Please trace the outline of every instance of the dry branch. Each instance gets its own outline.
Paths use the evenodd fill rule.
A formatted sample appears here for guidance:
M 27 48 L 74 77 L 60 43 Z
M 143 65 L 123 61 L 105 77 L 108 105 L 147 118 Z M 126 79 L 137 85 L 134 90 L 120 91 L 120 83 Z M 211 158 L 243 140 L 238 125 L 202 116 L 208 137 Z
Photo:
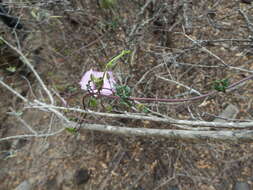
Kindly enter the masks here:
M 54 100 L 52 95 L 43 81 L 37 72 L 34 68 L 33 66 L 27 58 L 20 50 L 13 46 L 11 44 L 1 37 L 0 36 L 0 40 L 1 40 L 6 44 L 13 50 L 19 54 L 20 56 L 21 61 L 32 71 L 36 78 L 39 82 L 43 89 L 47 94 L 50 100 L 51 104 L 54 104 Z
M 253 121 L 247 122 L 210 122 L 198 120 L 192 121 L 194 120 L 184 120 L 169 118 L 170 117 L 164 118 L 154 116 L 150 116 L 142 114 L 134 114 L 130 113 L 120 114 L 113 113 L 97 112 L 89 110 L 85 110 L 78 108 L 70 108 L 57 106 L 49 105 L 46 104 L 38 101 L 36 101 L 36 102 L 41 105 L 35 105 L 27 107 L 25 108 L 42 109 L 40 110 L 47 109 L 55 109 L 62 110 L 71 111 L 93 115 L 105 117 L 116 118 L 121 118 L 139 120 L 143 120 L 152 121 L 170 124 L 186 125 L 191 126 L 192 126 L 213 127 L 217 129 L 217 127 L 224 128 L 242 129 L 249 128 L 253 128 Z
M 172 139 L 193 140 L 209 140 L 230 141 L 253 141 L 253 131 L 251 130 L 229 131 L 197 131 L 181 130 L 177 130 L 155 129 L 137 128 L 121 127 L 108 125 L 90 124 L 84 124 L 80 127 L 85 130 L 90 130 L 110 133 L 115 134 L 125 135 L 132 136 L 156 137 L 162 137 Z M 77 124 L 72 124 L 73 127 Z
M 89 110 L 85 110 L 78 108 L 71 108 L 55 106 L 44 103 L 34 99 L 34 102 L 29 101 L 1 80 L 0 81 L 2 85 L 24 101 L 28 104 L 27 108 L 39 109 L 43 111 L 48 111 L 53 113 L 65 123 L 62 129 L 56 132 L 48 134 L 34 134 L 22 135 L 7 137 L 0 139 L 0 141 L 14 139 L 18 138 L 39 137 L 45 137 L 52 136 L 61 132 L 67 127 L 76 127 L 77 123 L 70 122 L 59 110 L 65 110 L 99 116 L 115 118 L 121 118 L 141 120 L 146 120 L 172 124 L 192 126 L 212 127 L 215 129 L 219 129 L 216 127 L 239 129 L 243 129 L 253 127 L 253 121 L 247 122 L 212 122 L 200 121 L 182 120 L 170 118 L 168 117 L 164 118 L 153 116 L 141 114 L 136 114 L 128 113 L 122 114 L 108 113 L 96 112 Z M 83 124 L 81 128 L 88 130 L 100 131 L 115 134 L 120 134 L 137 136 L 154 137 L 163 137 L 173 139 L 198 140 L 220 140 L 225 141 L 227 140 L 234 141 L 238 140 L 243 141 L 253 141 L 253 130 L 247 130 L 207 131 L 185 130 L 157 129 L 135 128 L 121 127 L 108 125 L 90 124 Z

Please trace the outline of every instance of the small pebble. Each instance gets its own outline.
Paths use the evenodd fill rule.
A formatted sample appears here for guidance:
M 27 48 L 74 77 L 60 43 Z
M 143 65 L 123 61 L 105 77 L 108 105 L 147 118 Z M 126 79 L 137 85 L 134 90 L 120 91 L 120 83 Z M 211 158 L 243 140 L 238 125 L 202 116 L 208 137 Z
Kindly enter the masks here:
M 87 183 L 90 178 L 90 175 L 88 170 L 86 169 L 80 169 L 76 171 L 74 177 L 75 182 L 78 186 L 79 185 Z
M 16 190 L 32 190 L 32 186 L 29 182 L 25 180 L 26 181 L 24 181 L 18 185 L 15 189 Z
M 250 190 L 250 187 L 248 183 L 244 182 L 236 182 L 235 186 L 234 186 L 233 190 Z

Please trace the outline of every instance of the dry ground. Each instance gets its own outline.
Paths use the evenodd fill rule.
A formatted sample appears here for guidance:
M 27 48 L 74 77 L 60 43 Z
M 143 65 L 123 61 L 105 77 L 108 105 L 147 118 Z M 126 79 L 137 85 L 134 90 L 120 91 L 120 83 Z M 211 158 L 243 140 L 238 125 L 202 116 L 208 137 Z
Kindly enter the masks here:
M 82 92 L 78 83 L 83 73 L 90 69 L 103 70 L 106 62 L 123 50 L 130 49 L 132 54 L 123 58 L 115 71 L 119 83 L 131 86 L 133 96 L 137 97 L 184 98 L 195 95 L 183 94 L 187 90 L 162 78 L 168 78 L 195 89 L 202 94 L 212 91 L 213 80 L 227 78 L 233 83 L 248 75 L 253 69 L 252 53 L 253 13 L 252 6 L 233 1 L 193 0 L 187 10 L 182 1 L 168 0 L 158 0 L 145 6 L 146 1 L 119 0 L 119 4 L 112 10 L 101 9 L 93 0 L 72 0 L 68 1 L 40 1 L 26 2 L 21 1 L 11 4 L 13 14 L 20 16 L 25 28 L 15 34 L 1 23 L 0 35 L 15 46 L 19 42 L 25 55 L 31 60 L 47 85 L 68 102 L 69 106 L 82 106 Z M 0 142 L 0 190 L 13 189 L 25 179 L 34 185 L 34 189 L 66 189 L 151 190 L 155 189 L 206 190 L 230 190 L 237 181 L 243 181 L 253 185 L 253 144 L 237 142 L 215 142 L 206 140 L 195 142 L 176 140 L 118 136 L 89 131 L 80 131 L 77 135 L 65 132 L 53 137 Z M 212 122 L 230 103 L 240 109 L 236 119 L 245 120 L 253 120 L 253 84 L 251 80 L 232 91 L 218 94 L 201 101 L 176 104 L 160 103 L 144 103 L 147 107 L 162 114 L 181 119 L 200 119 Z M 4 45 L 1 45 L 0 69 L 0 77 L 4 76 L 4 80 L 28 98 L 45 97 L 34 77 L 23 67 L 19 67 L 20 62 L 17 56 Z M 7 113 L 12 109 L 21 110 L 23 103 L 4 88 L 0 88 L 0 138 L 28 132 L 16 118 Z M 26 109 L 21 117 L 37 130 L 46 131 L 53 123 L 51 131 L 61 127 L 57 118 L 48 113 Z M 152 122 L 102 118 L 91 116 L 86 121 L 93 123 L 108 123 L 121 126 L 156 128 L 173 128 L 173 126 Z M 104 100 L 105 105 L 114 105 L 114 109 L 124 112 L 126 108 L 111 100 Z M 6 68 L 13 66 L 18 70 L 13 74 L 6 72 Z M 80 115 L 69 113 L 69 118 L 75 120 Z M 55 96 L 58 105 L 62 105 L 61 100 Z M 234 67 L 224 67 L 224 63 Z M 106 111 L 101 107 L 96 111 Z

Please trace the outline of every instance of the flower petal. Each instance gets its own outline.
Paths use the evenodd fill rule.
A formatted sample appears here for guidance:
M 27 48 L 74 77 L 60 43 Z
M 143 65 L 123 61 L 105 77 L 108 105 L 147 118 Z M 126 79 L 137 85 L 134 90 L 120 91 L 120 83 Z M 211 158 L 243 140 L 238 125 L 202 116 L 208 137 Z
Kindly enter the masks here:
M 91 75 L 92 75 L 97 78 L 100 78 L 104 76 L 104 72 L 93 71 L 92 69 L 88 71 L 87 71 L 83 76 L 79 84 L 81 85 L 81 89 L 86 90 L 86 91 L 89 90 L 88 87 L 89 85 L 90 90 L 93 90 L 95 94 L 97 92 L 98 92 L 96 88 L 94 83 L 92 82 L 91 81 Z M 104 79 L 103 83 L 103 87 L 101 91 L 100 90 L 100 94 L 105 95 L 109 95 L 113 94 L 114 91 L 115 93 L 115 87 L 114 87 L 116 83 L 115 79 L 111 71 L 108 71 Z

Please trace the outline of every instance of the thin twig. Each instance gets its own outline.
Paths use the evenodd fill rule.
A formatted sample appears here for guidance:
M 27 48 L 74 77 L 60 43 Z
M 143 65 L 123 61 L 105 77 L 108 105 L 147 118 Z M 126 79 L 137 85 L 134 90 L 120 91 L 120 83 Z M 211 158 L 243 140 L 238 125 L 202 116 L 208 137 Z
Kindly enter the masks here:
M 28 99 L 23 96 L 15 90 L 5 83 L 3 81 L 1 77 L 0 80 L 0 84 L 2 85 L 10 91 L 15 95 L 21 99 L 25 102 L 27 103 L 30 101 Z
M 247 26 L 251 33 L 253 33 L 253 25 L 250 21 L 247 15 L 240 9 L 239 8 L 239 13 L 242 15 L 246 22 Z
M 194 93 L 200 96 L 201 95 L 203 95 L 201 93 L 194 89 L 188 86 L 174 80 L 171 80 L 158 75 L 156 75 L 156 77 L 161 79 L 175 84 L 179 86 L 181 86 L 185 88 L 191 92 L 188 93 L 192 94 L 190 93 Z
M 29 67 L 39 82 L 44 90 L 47 94 L 50 100 L 51 104 L 54 104 L 54 100 L 52 95 L 44 83 L 39 75 L 30 62 L 26 57 L 20 50 L 13 46 L 8 42 L 1 37 L 0 36 L 0 40 L 1 40 L 6 44 L 12 49 L 17 52 L 20 56 L 21 60 Z
M 19 116 L 16 114 L 13 115 L 16 116 L 17 120 L 21 122 L 29 131 L 36 135 L 38 135 L 38 133 L 34 130 L 33 129 L 30 125 Z M 12 108 L 10 108 L 12 112 L 16 113 L 14 109 Z
M 170 124 L 174 124 L 192 126 L 196 126 L 211 127 L 215 128 L 220 127 L 218 128 L 239 129 L 252 128 L 253 126 L 253 121 L 247 122 L 211 122 L 196 120 L 197 121 L 189 120 L 182 120 L 170 118 L 163 118 L 152 116 L 148 116 L 139 114 L 139 115 L 135 113 L 135 114 L 130 113 L 120 114 L 101 112 L 97 112 L 89 110 L 85 110 L 78 108 L 70 108 L 62 107 L 51 105 L 47 105 L 44 103 L 42 103 L 36 102 L 41 105 L 31 105 L 25 108 L 38 109 L 57 109 L 62 110 L 71 111 L 93 115 L 106 117 L 115 118 L 123 118 L 128 119 L 143 120 L 159 122 Z
M 33 134 L 28 134 L 20 135 L 12 136 L 1 138 L 0 139 L 0 143 L 1 141 L 12 140 L 16 139 L 29 138 L 35 137 L 38 138 L 45 137 L 54 136 L 64 131 L 66 129 L 64 128 L 61 129 L 55 132 L 46 134 L 37 134 L 39 135 Z
M 184 33 L 184 36 L 190 40 L 195 44 L 199 46 L 201 49 L 202 50 L 215 58 L 221 62 L 224 66 L 229 67 L 229 65 L 225 63 L 225 61 L 220 58 L 220 57 L 216 55 L 206 48 L 200 45 L 197 41 L 193 39 L 188 35 Z

